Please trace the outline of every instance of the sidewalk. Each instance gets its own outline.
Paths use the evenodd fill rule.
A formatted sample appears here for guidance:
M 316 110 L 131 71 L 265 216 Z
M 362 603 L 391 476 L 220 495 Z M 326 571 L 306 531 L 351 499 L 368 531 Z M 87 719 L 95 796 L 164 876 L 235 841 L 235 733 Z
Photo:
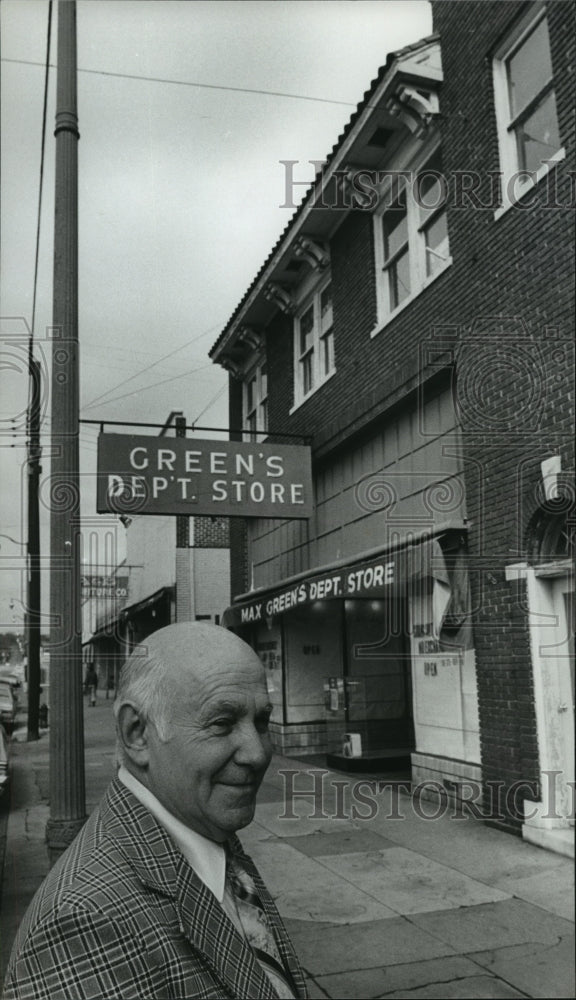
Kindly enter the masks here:
M 432 821 L 419 815 L 410 798 L 391 787 L 379 791 L 356 775 L 347 776 L 312 766 L 300 760 L 276 757 L 262 787 L 256 819 L 240 836 L 273 893 L 308 977 L 312 998 L 452 998 L 573 997 L 573 862 L 487 827 L 473 818 L 455 818 L 452 812 Z M 44 834 L 48 811 L 48 734 L 37 743 L 14 742 L 12 757 L 12 806 L 8 821 L 0 919 L 0 969 L 4 970 L 14 934 L 29 901 L 48 868 Z M 113 771 L 114 745 L 111 703 L 101 700 L 95 709 L 85 708 L 87 808 L 96 805 Z M 349 818 L 355 804 L 356 819 Z

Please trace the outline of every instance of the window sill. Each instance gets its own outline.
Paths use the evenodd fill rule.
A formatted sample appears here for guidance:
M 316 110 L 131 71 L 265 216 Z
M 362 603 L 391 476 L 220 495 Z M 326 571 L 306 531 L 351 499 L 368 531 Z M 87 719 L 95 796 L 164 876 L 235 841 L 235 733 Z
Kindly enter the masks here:
M 291 415 L 318 392 L 336 373 L 336 369 L 333 369 L 328 375 L 311 390 L 308 394 L 297 401 L 289 411 L 289 415 Z
M 494 215 L 495 222 L 513 207 L 517 205 L 521 208 L 528 208 L 532 205 L 519 205 L 525 195 L 535 187 L 536 187 L 541 180 L 549 174 L 556 164 L 564 160 L 566 155 L 564 147 L 562 148 L 547 161 L 541 165 L 540 169 L 536 172 L 514 192 L 514 198 L 505 200 L 500 207 L 495 210 Z M 502 181 L 503 187 L 507 189 L 513 179 L 518 173 L 512 174 L 506 179 L 502 175 Z
M 429 277 L 421 287 L 406 298 L 393 312 L 383 316 L 379 316 L 377 323 L 370 335 L 372 339 L 377 336 L 382 330 L 408 307 L 432 284 L 442 275 L 445 273 L 452 264 L 452 257 L 449 257 L 444 266 Z

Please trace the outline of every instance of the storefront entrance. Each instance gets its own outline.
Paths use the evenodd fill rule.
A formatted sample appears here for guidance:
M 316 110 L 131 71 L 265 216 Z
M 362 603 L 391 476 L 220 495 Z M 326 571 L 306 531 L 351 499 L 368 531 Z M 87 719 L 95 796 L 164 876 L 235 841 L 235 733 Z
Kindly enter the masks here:
M 307 724 L 324 734 L 320 741 L 328 751 L 341 752 L 346 734 L 355 733 L 355 748 L 364 755 L 384 750 L 400 751 L 399 756 L 407 757 L 414 746 L 410 657 L 408 648 L 406 599 L 356 600 L 319 601 L 308 607 L 288 612 L 281 618 L 285 698 L 284 711 L 287 724 L 296 727 Z M 279 648 L 280 635 L 272 628 L 257 632 L 256 648 L 268 666 L 273 700 L 279 693 L 278 669 L 273 673 L 268 647 L 273 638 Z
M 339 563 L 310 574 L 293 577 L 274 590 L 254 592 L 226 610 L 222 624 L 238 631 L 256 650 L 264 663 L 272 705 L 271 732 L 276 751 L 292 755 L 319 752 L 339 753 L 344 751 L 347 734 L 355 734 L 355 756 L 383 754 L 387 759 L 408 758 L 415 748 L 409 612 L 417 596 L 434 586 L 450 595 L 450 582 L 441 545 L 437 539 L 427 539 L 421 543 L 387 550 L 351 564 Z
M 343 670 L 344 692 L 344 716 L 346 731 L 360 733 L 363 754 L 386 749 L 393 749 L 408 752 L 414 748 L 414 731 L 412 709 L 411 673 L 407 644 L 406 601 L 398 600 L 378 601 L 348 600 L 344 602 L 344 655 Z

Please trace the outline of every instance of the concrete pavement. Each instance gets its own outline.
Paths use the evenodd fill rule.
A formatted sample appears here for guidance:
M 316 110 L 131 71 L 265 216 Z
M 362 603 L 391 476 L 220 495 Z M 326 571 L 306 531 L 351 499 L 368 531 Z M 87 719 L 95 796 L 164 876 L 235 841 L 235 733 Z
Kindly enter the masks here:
M 471 816 L 414 801 L 395 784 L 340 774 L 295 758 L 275 757 L 261 790 L 256 819 L 240 836 L 270 887 L 309 978 L 312 998 L 441 998 L 574 997 L 574 923 L 572 862 L 486 826 Z M 12 755 L 12 802 L 8 819 L 0 921 L 0 967 L 4 970 L 15 931 L 35 890 L 49 868 L 43 835 L 48 814 L 48 738 L 45 732 L 38 743 L 19 742 L 17 732 Z M 85 707 L 87 807 L 95 806 L 114 769 L 114 745 L 111 703 L 101 699 L 96 708 Z

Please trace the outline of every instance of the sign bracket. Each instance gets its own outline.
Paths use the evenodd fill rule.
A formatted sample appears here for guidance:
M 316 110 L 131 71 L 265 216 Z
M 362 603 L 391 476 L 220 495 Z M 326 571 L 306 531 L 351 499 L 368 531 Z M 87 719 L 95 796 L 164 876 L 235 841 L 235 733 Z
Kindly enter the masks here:
M 207 432 L 224 432 L 230 434 L 253 434 L 264 435 L 268 438 L 288 438 L 300 441 L 304 444 L 311 444 L 312 439 L 311 435 L 302 435 L 285 432 L 255 431 L 249 428 L 215 427 L 192 424 L 183 426 L 183 430 Z M 131 421 L 97 420 L 93 419 L 80 419 L 79 424 L 99 425 L 100 433 L 104 433 L 104 426 L 139 427 L 166 430 L 166 424 Z

